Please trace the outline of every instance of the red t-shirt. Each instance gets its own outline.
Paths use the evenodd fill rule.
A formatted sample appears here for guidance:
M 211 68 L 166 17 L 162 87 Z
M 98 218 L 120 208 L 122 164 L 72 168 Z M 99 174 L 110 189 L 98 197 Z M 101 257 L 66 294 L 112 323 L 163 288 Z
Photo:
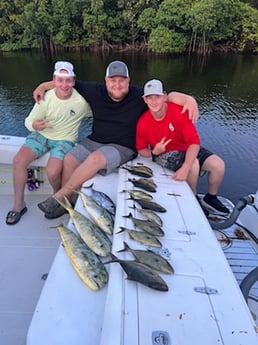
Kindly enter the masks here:
M 169 102 L 166 115 L 160 122 L 154 119 L 149 110 L 144 113 L 140 118 L 137 124 L 136 135 L 136 147 L 137 151 L 150 147 L 153 148 L 165 136 L 165 140 L 172 139 L 170 143 L 168 144 L 164 153 L 167 152 L 176 150 L 185 152 L 191 144 L 195 144 L 200 145 L 200 138 L 194 125 L 189 118 L 188 113 L 181 114 L 182 106 Z

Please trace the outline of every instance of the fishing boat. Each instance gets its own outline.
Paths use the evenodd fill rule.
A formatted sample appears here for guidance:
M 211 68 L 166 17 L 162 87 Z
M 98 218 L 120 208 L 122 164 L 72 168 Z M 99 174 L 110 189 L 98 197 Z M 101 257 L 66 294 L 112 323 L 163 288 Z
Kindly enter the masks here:
M 90 290 L 81 279 L 71 264 L 55 227 L 61 223 L 76 233 L 76 229 L 68 214 L 53 220 L 46 219 L 36 205 L 52 193 L 46 177 L 45 168 L 48 154 L 33 162 L 29 168 L 26 190 L 26 202 L 28 210 L 15 226 L 5 225 L 5 218 L 13 203 L 12 174 L 12 160 L 25 138 L 2 135 L 0 139 L 0 154 L 1 244 L 0 343 L 11 345 L 25 344 L 30 345 L 88 344 L 99 345 L 154 345 L 193 344 L 256 345 L 258 340 L 258 278 L 257 274 L 258 258 L 258 215 L 255 193 L 241 198 L 235 206 L 227 199 L 221 199 L 231 211 L 230 217 L 224 219 L 214 215 L 208 220 L 186 182 L 171 181 L 171 174 L 148 159 L 138 158 L 108 176 L 98 175 L 85 183 L 83 187 L 93 186 L 110 197 L 117 204 L 112 239 L 112 253 L 118 260 L 103 258 L 109 277 L 107 285 L 98 291 Z M 160 291 L 130 279 L 121 266 L 121 261 L 134 260 L 130 251 L 123 251 L 125 242 L 133 249 L 151 249 L 131 238 L 128 230 L 136 229 L 131 217 L 143 218 L 136 208 L 141 208 L 127 191 L 137 189 L 131 181 L 139 177 L 132 174 L 131 169 L 138 166 L 148 166 L 153 172 L 152 179 L 157 186 L 157 192 L 151 193 L 154 202 L 163 207 L 167 211 L 158 213 L 163 222 L 164 237 L 160 237 L 161 246 L 151 250 L 166 259 L 174 269 L 174 274 L 159 273 L 167 287 L 167 291 Z M 88 216 L 79 197 L 74 208 L 79 212 Z M 82 188 L 83 193 L 90 193 L 90 188 Z

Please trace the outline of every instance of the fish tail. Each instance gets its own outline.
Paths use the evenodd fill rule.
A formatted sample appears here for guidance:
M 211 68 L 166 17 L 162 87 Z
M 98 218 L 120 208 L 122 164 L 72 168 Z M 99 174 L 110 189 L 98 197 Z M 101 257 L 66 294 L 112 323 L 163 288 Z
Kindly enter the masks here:
M 88 189 L 93 187 L 94 183 L 93 183 L 88 186 L 82 186 L 82 188 L 87 188 Z

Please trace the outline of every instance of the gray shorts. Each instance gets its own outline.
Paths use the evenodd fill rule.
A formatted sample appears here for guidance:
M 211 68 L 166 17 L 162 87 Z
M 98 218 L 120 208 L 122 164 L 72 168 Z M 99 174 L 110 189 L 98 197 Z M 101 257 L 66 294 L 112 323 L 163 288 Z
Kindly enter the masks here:
M 155 158 L 155 162 L 163 167 L 173 171 L 177 171 L 183 164 L 185 159 L 185 152 L 177 151 L 171 151 L 166 153 Z M 200 169 L 200 173 L 202 169 L 201 169 L 204 162 L 209 156 L 213 155 L 213 153 L 206 149 L 202 147 L 200 147 L 199 154 L 198 152 L 197 158 L 199 161 Z
M 85 138 L 72 149 L 69 153 L 71 155 L 77 160 L 81 163 L 89 156 L 92 152 L 97 151 L 101 152 L 106 158 L 107 169 L 99 171 L 100 174 L 105 175 L 115 171 L 118 167 L 126 162 L 135 158 L 137 154 L 132 150 L 126 147 L 120 145 L 114 144 L 104 144 L 93 141 L 88 138 Z

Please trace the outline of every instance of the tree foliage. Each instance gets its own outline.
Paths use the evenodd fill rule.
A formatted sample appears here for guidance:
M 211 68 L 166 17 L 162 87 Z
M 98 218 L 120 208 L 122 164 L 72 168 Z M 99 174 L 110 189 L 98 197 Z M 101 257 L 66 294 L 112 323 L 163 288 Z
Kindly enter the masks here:
M 258 33 L 258 0 L 134 0 L 0 0 L 0 50 L 37 49 L 44 51 L 54 51 L 60 49 L 82 49 L 86 50 L 113 49 L 145 49 L 157 53 L 173 53 L 182 54 L 187 52 L 206 54 L 217 50 L 246 52 L 257 53 Z

